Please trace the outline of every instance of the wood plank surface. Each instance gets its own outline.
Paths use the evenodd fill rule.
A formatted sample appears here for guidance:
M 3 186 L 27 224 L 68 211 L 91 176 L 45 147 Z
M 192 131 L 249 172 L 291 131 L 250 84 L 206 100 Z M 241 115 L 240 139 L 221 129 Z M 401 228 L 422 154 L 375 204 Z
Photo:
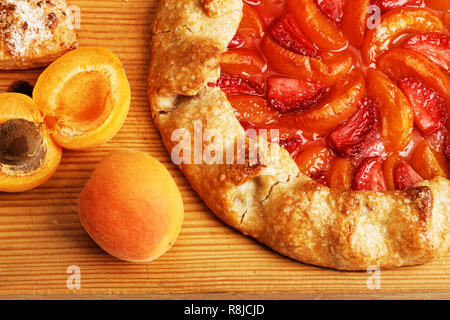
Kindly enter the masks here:
M 150 28 L 155 11 L 156 0 L 105 1 L 72 0 L 68 3 L 81 7 L 81 27 L 78 31 L 80 46 L 104 46 L 114 51 L 123 62 L 132 88 L 132 106 L 125 125 L 113 140 L 101 147 L 89 152 L 76 152 L 64 150 L 62 162 L 52 179 L 35 190 L 18 194 L 0 194 L 0 298 L 162 298 L 254 298 L 259 299 L 296 298 L 450 298 L 450 256 L 436 260 L 426 265 L 381 272 L 380 288 L 370 290 L 367 284 L 370 274 L 328 270 L 298 263 L 282 256 L 231 229 L 215 217 L 205 206 L 170 160 L 152 123 L 146 96 L 147 72 L 150 55 Z M 122 262 L 103 252 L 88 236 L 79 223 L 76 206 L 77 198 L 82 188 L 99 161 L 110 151 L 121 148 L 129 148 L 148 152 L 165 164 L 181 189 L 185 206 L 185 219 L 180 236 L 171 250 L 155 261 L 144 264 Z M 4 92 L 14 80 L 28 80 L 34 83 L 41 69 L 16 72 L 0 72 L 0 92 Z M 66 284 L 68 277 L 67 268 L 74 265 L 81 269 L 81 289 L 69 289 Z

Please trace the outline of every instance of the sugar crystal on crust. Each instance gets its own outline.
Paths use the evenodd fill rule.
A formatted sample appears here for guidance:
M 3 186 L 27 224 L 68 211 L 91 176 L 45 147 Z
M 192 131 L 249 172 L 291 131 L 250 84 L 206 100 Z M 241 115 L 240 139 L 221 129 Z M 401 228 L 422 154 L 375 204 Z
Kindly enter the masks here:
M 65 3 L 60 0 L 0 0 L 0 42 L 2 47 L 14 57 L 23 59 L 28 56 L 35 55 L 39 55 L 41 51 L 50 48 L 53 44 L 55 29 L 58 25 L 63 25 L 70 30 L 74 30 L 71 21 L 71 16 L 66 7 Z

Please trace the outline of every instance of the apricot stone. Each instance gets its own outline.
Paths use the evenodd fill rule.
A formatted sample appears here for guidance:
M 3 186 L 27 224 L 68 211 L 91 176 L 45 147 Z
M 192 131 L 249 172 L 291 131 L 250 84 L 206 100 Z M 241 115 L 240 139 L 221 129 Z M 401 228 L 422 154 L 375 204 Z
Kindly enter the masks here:
M 5 192 L 20 192 L 27 191 L 36 187 L 47 181 L 53 174 L 56 170 L 60 162 L 62 154 L 61 147 L 55 144 L 39 110 L 33 100 L 25 94 L 8 92 L 0 94 L 0 191 Z
M 177 238 L 182 225 L 184 214 L 182 196 L 173 179 L 165 167 L 158 161 L 145 153 L 141 152 L 124 150 L 111 153 L 100 163 L 82 190 L 78 203 L 78 211 L 81 224 L 96 243 L 111 255 L 123 260 L 135 262 L 147 262 L 155 259 L 169 250 Z

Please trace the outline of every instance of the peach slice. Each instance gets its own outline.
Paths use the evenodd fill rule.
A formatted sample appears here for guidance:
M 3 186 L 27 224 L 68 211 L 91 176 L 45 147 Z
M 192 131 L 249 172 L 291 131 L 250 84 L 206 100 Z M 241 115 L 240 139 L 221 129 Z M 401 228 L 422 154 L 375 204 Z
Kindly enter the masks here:
M 421 143 L 416 146 L 411 155 L 410 163 L 413 168 L 419 175 L 425 179 L 431 179 L 437 176 L 448 177 L 449 173 L 449 169 L 446 162 L 444 155 L 433 148 L 429 141 L 425 139 Z
M 339 80 L 326 98 L 316 105 L 299 113 L 293 113 L 282 115 L 278 121 L 289 128 L 303 130 L 306 134 L 312 134 L 323 135 L 335 128 L 353 114 L 357 107 L 360 100 L 364 97 L 365 91 L 365 81 L 362 73 L 359 68 L 355 68 L 347 77 Z
M 60 162 L 62 154 L 61 148 L 54 143 L 46 126 L 43 122 L 42 116 L 34 101 L 29 97 L 23 94 L 15 93 L 2 93 L 0 99 L 0 191 L 7 192 L 20 192 L 32 189 L 47 181 L 53 174 L 56 170 Z
M 436 64 L 421 54 L 408 49 L 396 48 L 390 50 L 379 59 L 378 65 L 378 69 L 384 73 L 396 82 L 406 77 L 411 77 L 422 81 L 429 87 L 437 92 L 445 101 L 448 114 L 450 114 L 450 76 Z M 450 125 L 450 119 L 447 123 Z
M 45 121 L 52 130 L 52 135 L 55 141 L 64 148 L 77 150 L 95 147 L 104 143 L 112 138 L 119 130 L 126 118 L 130 104 L 130 87 L 121 62 L 111 51 L 103 48 L 86 47 L 77 49 L 64 55 L 51 64 L 39 77 L 33 92 L 33 97 L 38 107 L 45 116 Z
M 386 150 L 395 151 L 399 151 L 406 147 L 412 138 L 413 130 L 413 114 L 411 106 L 407 98 L 399 88 L 390 80 L 384 75 L 374 69 L 368 69 L 367 74 L 367 95 L 377 101 L 379 110 L 381 117 L 381 134 L 385 141 Z
M 345 1 L 344 6 L 344 10 L 343 19 L 341 23 L 341 27 L 350 44 L 358 48 L 361 47 L 364 41 L 364 37 L 366 26 L 366 20 L 368 13 L 368 8 L 370 4 L 370 0 L 356 0 L 352 1 Z
M 333 189 L 342 190 L 350 190 L 352 183 L 352 167 L 351 162 L 349 159 L 337 157 L 333 162 L 331 166 L 328 179 L 329 181 L 329 187 Z
M 347 74 L 354 62 L 352 55 L 346 50 L 342 52 L 332 53 L 324 53 L 322 60 L 308 56 L 295 53 L 284 48 L 279 45 L 267 35 L 262 42 L 262 49 L 267 60 L 271 68 L 276 72 L 306 81 L 318 81 L 328 86 L 332 86 L 338 78 Z
M 375 62 L 384 51 L 388 50 L 391 45 L 400 35 L 408 33 L 418 33 L 430 31 L 443 31 L 443 25 L 439 17 L 429 10 L 424 8 L 403 7 L 395 9 L 385 14 L 381 17 L 381 21 L 378 27 L 367 32 L 362 49 L 363 60 L 368 64 Z
M 336 24 L 324 15 L 316 4 L 314 0 L 304 0 L 300 1 L 294 0 L 287 0 L 287 5 L 289 9 L 295 16 L 306 36 L 320 48 L 326 50 L 337 50 L 342 48 L 347 44 L 347 40 L 337 24 Z

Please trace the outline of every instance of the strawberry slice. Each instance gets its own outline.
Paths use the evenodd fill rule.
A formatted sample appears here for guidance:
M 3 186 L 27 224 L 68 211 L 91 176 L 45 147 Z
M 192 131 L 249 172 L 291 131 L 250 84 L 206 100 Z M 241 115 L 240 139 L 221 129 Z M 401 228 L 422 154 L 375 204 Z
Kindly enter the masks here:
M 445 125 L 447 118 L 447 112 L 445 102 L 442 97 L 441 97 L 433 90 L 424 85 L 421 81 L 411 77 L 406 77 L 398 81 L 398 85 L 408 99 L 413 109 L 415 123 L 424 134 L 429 134 L 435 132 L 440 129 Z
M 281 113 L 288 113 L 294 111 L 305 109 L 315 104 L 321 100 L 327 91 L 327 87 L 319 82 L 309 82 L 296 79 L 279 77 L 272 77 L 268 79 L 268 99 L 269 103 L 273 108 Z
M 264 88 L 259 84 L 253 81 L 232 76 L 224 74 L 223 73 L 216 83 L 208 84 L 208 86 L 213 87 L 215 86 L 218 87 L 228 95 L 232 96 L 237 95 L 264 95 Z
M 417 34 L 412 36 L 404 43 L 403 47 L 417 52 L 422 54 L 448 72 L 450 69 L 450 36 L 440 32 L 426 32 L 428 33 Z
M 407 162 L 403 161 L 396 166 L 394 173 L 394 182 L 397 189 L 402 190 L 412 187 L 417 183 L 423 180 L 423 179 Z
M 448 134 L 446 140 L 446 144 L 445 144 L 443 152 L 446 158 L 448 166 L 450 166 L 450 134 Z
M 317 5 L 323 14 L 331 20 L 338 24 L 342 21 L 343 15 L 344 0 L 315 0 Z
M 244 46 L 244 42 L 241 36 L 240 36 L 237 32 L 231 41 L 228 46 L 228 49 L 233 49 L 240 48 Z
M 386 184 L 384 178 L 382 167 L 382 159 L 379 157 L 373 157 L 371 158 L 366 158 L 356 170 L 355 175 L 353 182 L 353 189 L 356 190 L 368 191 L 369 190 L 375 191 L 382 192 L 387 190 Z
M 240 121 L 239 121 L 241 126 L 243 127 L 244 131 L 246 131 L 250 129 L 253 129 L 254 127 L 255 126 L 251 123 L 247 121 L 243 120 L 242 120 Z
M 305 140 L 293 130 L 287 128 L 276 123 L 271 123 L 260 127 L 257 129 L 263 129 L 267 130 L 267 137 L 269 142 L 278 143 L 282 147 L 287 150 L 293 159 L 295 159 L 299 153 L 305 142 Z M 277 130 L 279 131 L 272 131 Z
M 270 32 L 275 41 L 281 46 L 289 50 L 298 54 L 314 57 L 315 58 L 319 58 L 319 52 L 316 46 L 305 36 L 301 30 L 300 26 L 297 21 L 293 14 L 287 13 L 276 23 L 271 28 Z
M 288 151 L 290 155 L 294 160 L 300 152 L 300 150 L 304 143 L 303 139 L 299 136 L 297 135 L 292 135 L 291 137 L 284 139 L 280 139 L 279 141 L 279 145 Z
M 375 102 L 371 98 L 367 97 L 360 102 L 358 108 L 352 116 L 332 132 L 330 134 L 327 139 L 328 144 L 339 156 L 346 157 L 356 154 L 362 149 L 362 144 L 367 145 L 375 135 L 376 130 L 378 126 L 378 114 L 375 106 Z
M 423 0 L 373 0 L 370 2 L 374 5 L 376 5 L 381 9 L 381 13 L 384 13 L 390 10 L 408 5 L 421 5 L 423 2 Z
M 322 185 L 326 186 L 330 186 L 329 185 L 326 173 L 325 171 L 318 171 L 320 172 L 316 172 L 310 175 L 310 178 Z

